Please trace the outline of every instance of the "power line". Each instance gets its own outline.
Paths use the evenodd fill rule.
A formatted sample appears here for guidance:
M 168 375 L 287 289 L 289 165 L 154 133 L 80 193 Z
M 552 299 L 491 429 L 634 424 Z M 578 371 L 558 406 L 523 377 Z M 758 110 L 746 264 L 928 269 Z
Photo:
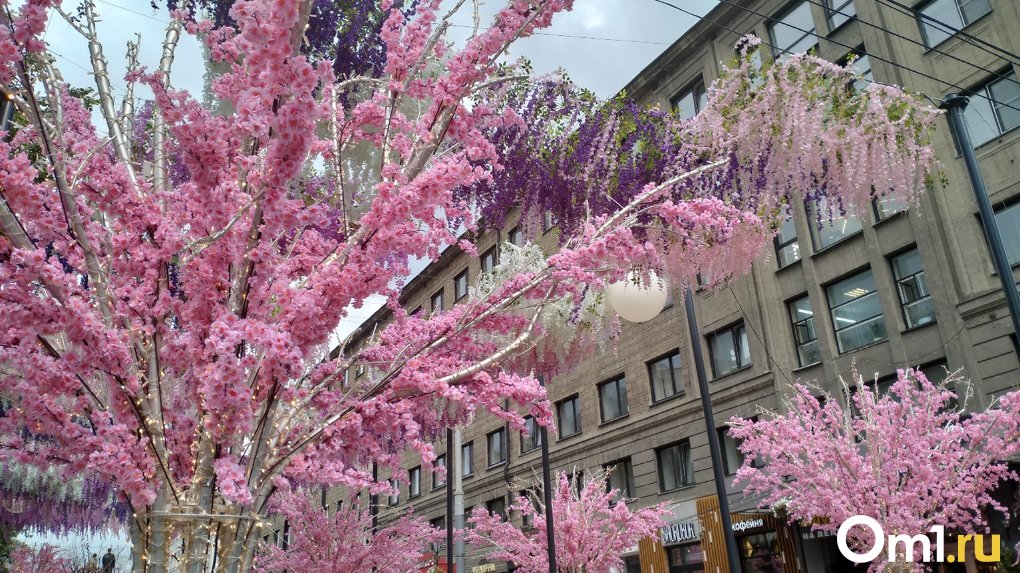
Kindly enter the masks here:
M 105 0 L 96 0 L 99 2 L 149 19 L 163 24 L 170 25 L 169 21 L 158 18 L 150 14 L 148 14 Z
M 972 92 L 968 89 L 959 85 L 904 65 L 875 54 L 869 54 L 869 58 L 884 62 L 893 66 L 956 89 L 963 93 L 984 99 L 997 106 L 1008 108 L 1020 113 L 1020 108 L 993 99 L 986 94 L 978 92 Z M 651 0 L 670 7 L 683 13 L 700 18 L 734 33 L 739 36 L 744 35 L 736 30 L 716 20 L 701 16 L 664 0 Z M 853 51 L 858 48 L 819 35 L 814 31 L 808 30 L 783 22 L 784 26 L 821 40 L 825 40 L 838 46 L 845 48 L 849 51 Z M 744 6 L 730 0 L 718 0 L 721 2 L 760 17 L 768 21 L 777 22 L 774 18 L 768 15 Z M 792 54 L 790 50 L 779 47 L 760 38 L 761 43 L 785 54 Z
M 532 35 L 537 35 L 567 38 L 616 42 L 655 45 L 670 45 L 670 42 L 662 42 L 642 40 L 604 37 L 585 36 L 546 32 L 533 32 Z M 461 24 L 448 24 L 452 27 L 465 28 L 474 28 L 474 26 Z M 483 27 L 479 30 L 488 30 L 488 27 Z
M 816 0 L 804 0 L 807 2 L 823 8 L 830 15 L 838 15 L 854 19 L 864 26 L 871 27 L 891 36 L 901 39 L 947 57 L 954 60 L 971 66 L 997 78 L 1007 80 L 1020 85 L 1016 78 L 1011 78 L 1004 74 L 991 70 L 971 61 L 942 50 L 936 47 L 930 47 L 923 42 L 873 23 L 864 20 L 858 15 L 831 9 L 825 4 Z M 1000 56 L 993 54 L 998 58 Z
M 1004 56 L 1012 59 L 1010 62 L 1015 64 L 1020 63 L 1020 56 L 1001 47 L 948 24 L 916 9 L 905 5 L 895 0 L 877 0 L 878 2 L 896 10 L 901 13 L 924 20 L 935 25 L 936 28 L 951 35 L 958 36 L 968 40 L 971 44 L 990 54 L 1000 57 Z M 1000 52 L 999 55 L 981 46 L 986 46 Z

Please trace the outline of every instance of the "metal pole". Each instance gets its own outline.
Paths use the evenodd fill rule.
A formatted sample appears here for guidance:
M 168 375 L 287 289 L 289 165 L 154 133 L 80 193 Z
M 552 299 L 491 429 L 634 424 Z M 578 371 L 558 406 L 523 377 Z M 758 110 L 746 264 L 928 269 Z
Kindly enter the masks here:
M 453 537 L 454 525 L 453 521 L 454 515 L 454 498 L 452 485 L 450 482 L 451 461 L 453 460 L 453 430 L 449 427 L 446 433 L 447 453 L 446 476 L 444 479 L 446 482 L 446 555 L 447 571 L 450 572 L 454 562 L 454 554 Z
M 1007 257 L 994 213 L 966 125 L 964 111 L 969 102 L 969 97 L 948 93 L 943 99 L 941 108 L 949 110 L 948 116 L 951 128 L 955 134 L 969 174 L 978 206 L 980 218 L 989 246 L 993 262 L 1000 279 L 1016 337 L 1020 337 L 1020 293 L 1013 278 L 1012 268 Z M 1014 337 L 1014 346 L 1019 342 Z M 1015 349 L 1020 352 L 1020 347 Z
M 548 435 L 545 426 L 540 426 L 541 452 L 542 471 L 543 487 L 543 497 L 545 508 L 544 514 L 546 525 L 547 547 L 548 555 L 549 573 L 557 573 L 555 546 L 554 519 L 552 508 L 552 488 L 550 472 L 548 441 Z
M 12 100 L 12 95 L 0 87 L 0 100 L 2 100 L 2 108 L 0 108 L 0 131 L 9 132 L 15 109 L 14 103 Z M 10 141 L 10 135 L 8 132 L 4 137 L 4 141 Z
M 689 286 L 685 292 L 685 307 L 689 333 L 689 339 L 693 354 L 697 379 L 699 387 L 713 470 L 715 486 L 719 503 L 719 508 L 730 573 L 740 573 L 739 553 L 733 530 L 722 462 L 722 455 L 712 409 L 708 383 L 698 329 L 692 292 Z
M 377 493 L 372 493 L 370 496 L 370 505 L 371 525 L 373 534 L 378 531 L 378 509 L 379 497 Z M 378 483 L 378 464 L 374 461 L 372 464 L 372 477 L 373 483 Z
M 463 470 L 462 447 L 462 436 L 459 426 L 453 433 L 453 443 L 454 455 L 452 459 L 454 463 L 453 481 L 454 495 L 454 527 L 459 533 L 455 541 L 454 568 L 455 573 L 465 573 L 465 550 L 463 533 L 465 520 L 464 511 Z

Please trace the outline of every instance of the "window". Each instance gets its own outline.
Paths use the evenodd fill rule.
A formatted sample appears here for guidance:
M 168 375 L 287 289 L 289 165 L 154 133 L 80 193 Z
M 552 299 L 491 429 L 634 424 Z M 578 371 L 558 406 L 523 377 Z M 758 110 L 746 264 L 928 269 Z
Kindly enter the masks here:
M 535 510 L 535 514 L 541 514 L 541 506 L 538 500 L 542 493 L 540 486 L 535 488 L 519 491 L 519 497 L 525 498 Z M 536 515 L 530 514 L 522 513 L 522 527 L 526 529 L 534 526 L 534 516 Z
M 827 287 L 828 301 L 839 352 L 844 353 L 886 339 L 886 328 L 872 272 L 868 270 Z
M 466 269 L 455 277 L 454 282 L 455 302 L 458 301 L 467 296 L 468 292 L 468 270 Z
M 431 527 L 438 531 L 445 532 L 446 530 L 446 523 L 445 516 L 441 516 L 428 521 Z M 445 538 L 445 534 L 441 540 L 433 541 L 429 543 L 430 552 L 435 553 L 440 553 L 444 546 Z
M 661 401 L 684 392 L 681 374 L 681 366 L 679 350 L 669 354 L 647 364 L 651 385 L 653 402 Z
M 689 441 L 684 441 L 656 450 L 660 487 L 660 491 L 665 492 L 694 484 L 693 468 Z
M 829 29 L 834 30 L 846 22 L 856 17 L 856 9 L 852 0 L 826 0 L 826 13 L 829 23 Z
M 628 403 L 626 379 L 623 375 L 602 383 L 598 386 L 598 390 L 600 401 L 600 409 L 602 421 L 604 422 L 620 418 L 628 413 Z
M 503 521 L 507 521 L 506 503 L 504 497 L 500 497 L 489 500 L 485 504 L 486 510 L 491 514 L 499 516 Z
M 801 259 L 801 256 L 794 222 L 792 218 L 787 218 L 781 226 L 778 233 L 774 239 L 774 243 L 777 256 L 777 263 L 779 268 L 783 268 Z
M 627 457 L 610 463 L 605 466 L 608 473 L 607 487 L 609 491 L 618 490 L 619 494 L 613 501 L 618 501 L 623 498 L 633 498 L 635 489 L 633 483 L 634 482 L 631 458 Z
M 794 339 L 797 351 L 799 366 L 805 366 L 816 363 L 821 361 L 820 352 L 811 304 L 808 296 L 804 296 L 789 303 L 788 307 L 794 333 Z
M 862 77 L 850 85 L 856 91 L 864 91 L 873 81 L 873 75 L 872 68 L 869 57 L 862 46 L 847 55 L 845 59 L 839 63 L 846 65 L 853 58 L 852 69 Z
M 893 215 L 907 210 L 909 204 L 894 195 L 886 195 L 873 199 L 873 204 L 875 215 L 877 221 L 885 220 Z
M 281 538 L 282 542 L 280 547 L 285 551 L 287 550 L 290 544 L 291 540 L 291 536 L 289 524 L 289 521 L 285 519 L 283 527 L 282 534 Z
M 462 445 L 462 453 L 461 457 L 462 467 L 462 476 L 469 476 L 473 475 L 473 442 L 469 442 Z
M 995 218 L 1008 260 L 1011 265 L 1015 265 L 1020 263 L 1020 203 L 1014 203 L 1013 205 L 996 211 Z
M 542 224 L 542 229 L 543 233 L 550 231 L 557 223 L 556 218 L 551 211 L 546 211 L 543 213 Z
M 487 434 L 487 460 L 489 468 L 506 462 L 505 440 L 506 436 L 505 429 L 502 428 Z
M 964 28 L 992 10 L 988 0 L 935 0 L 918 9 L 922 15 L 920 22 L 926 45 L 932 47 L 941 43 L 953 35 L 956 30 Z
M 816 202 L 810 200 L 805 204 L 812 233 L 812 239 L 815 251 L 824 249 L 855 233 L 859 232 L 862 228 L 859 219 L 854 215 L 845 211 L 841 205 L 830 209 L 827 200 L 823 197 Z
M 751 361 L 745 324 L 741 323 L 716 332 L 708 336 L 709 347 L 713 372 L 713 377 L 719 377 L 749 365 Z
M 431 302 L 431 309 L 433 313 L 443 310 L 444 302 L 443 290 L 440 290 L 433 294 L 430 300 Z
M 739 449 L 739 442 L 729 434 L 729 427 L 722 427 L 717 429 L 722 451 L 723 464 L 725 475 L 734 475 L 744 462 L 744 455 Z
M 409 498 L 418 497 L 421 493 L 421 466 L 416 466 L 409 471 L 409 490 L 408 494 Z
M 495 267 L 498 262 L 497 255 L 498 250 L 496 246 L 493 246 L 481 255 L 480 260 L 481 271 L 484 273 L 492 273 Z
M 416 307 L 409 313 L 409 316 L 414 316 L 419 315 L 422 309 L 422 305 L 420 305 Z
M 362 364 L 358 364 L 356 368 L 355 377 L 355 378 L 359 378 L 363 376 L 364 375 L 366 370 L 364 365 Z
M 390 506 L 394 506 L 398 505 L 399 501 L 399 485 L 396 479 L 391 478 L 389 481 L 390 488 L 394 491 L 388 495 L 388 503 Z
M 532 416 L 528 416 L 524 419 L 526 430 L 521 432 L 521 452 L 524 453 L 532 451 L 540 447 L 542 442 L 542 436 L 541 429 L 536 420 Z
M 673 108 L 681 118 L 686 119 L 694 118 L 707 104 L 707 92 L 703 81 L 699 79 L 696 83 L 690 86 L 677 95 L 671 102 Z
M 432 474 L 432 488 L 435 489 L 444 486 L 446 483 L 446 478 L 445 473 L 438 471 L 439 469 L 446 470 L 446 454 L 442 454 L 437 457 L 434 463 L 434 470 Z
M 579 397 L 575 395 L 556 403 L 559 421 L 558 432 L 561 439 L 581 432 L 581 421 L 579 407 Z
M 973 146 L 976 147 L 988 142 L 1020 125 L 1020 88 L 1015 71 L 1011 69 L 999 78 L 971 91 L 969 104 L 964 111 L 968 132 L 971 137 Z
M 806 52 L 816 45 L 815 27 L 809 3 L 805 1 L 799 3 L 779 17 L 772 19 L 769 25 L 769 32 L 773 49 L 773 57 L 780 60 L 786 53 L 795 53 Z
M 919 252 L 916 248 L 892 258 L 893 271 L 897 284 L 897 289 L 907 328 L 911 328 L 930 323 L 935 321 L 934 306 L 927 283 Z
M 523 234 L 519 226 L 511 229 L 508 234 L 508 241 L 512 244 L 518 247 L 524 247 L 524 239 Z

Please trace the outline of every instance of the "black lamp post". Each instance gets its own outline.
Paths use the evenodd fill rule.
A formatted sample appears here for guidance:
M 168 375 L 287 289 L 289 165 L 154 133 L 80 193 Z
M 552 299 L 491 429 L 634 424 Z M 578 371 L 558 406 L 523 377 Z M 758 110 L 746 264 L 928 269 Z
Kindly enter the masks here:
M 941 107 L 948 110 L 948 117 L 950 125 L 958 143 L 970 177 L 979 211 L 980 220 L 988 242 L 991 256 L 1003 288 L 1008 309 L 1010 313 L 1015 336 L 1020 338 L 1020 293 L 1013 278 L 1012 268 L 1006 253 L 994 213 L 967 128 L 964 111 L 969 102 L 969 97 L 954 94 L 949 94 L 944 97 Z M 1017 337 L 1013 342 L 1017 345 Z

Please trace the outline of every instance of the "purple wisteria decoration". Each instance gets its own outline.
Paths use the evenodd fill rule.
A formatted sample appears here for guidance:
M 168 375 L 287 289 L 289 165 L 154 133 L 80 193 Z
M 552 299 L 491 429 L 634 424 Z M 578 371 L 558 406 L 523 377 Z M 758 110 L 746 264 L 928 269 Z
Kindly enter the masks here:
M 129 515 L 128 507 L 119 501 L 119 494 L 109 483 L 90 477 L 67 480 L 56 470 L 43 471 L 8 460 L 0 463 L 0 530 L 8 533 L 23 531 L 48 532 L 60 535 L 72 532 L 94 533 L 126 522 Z
M 373 77 L 381 76 L 386 59 L 386 49 L 380 35 L 383 22 L 388 18 L 390 11 L 381 9 L 378 0 L 315 0 L 310 14 L 302 51 L 316 60 L 326 59 L 333 62 L 333 69 L 339 79 L 362 75 Z M 231 26 L 235 24 L 228 13 L 235 0 L 196 0 L 195 5 L 210 16 L 216 26 Z M 414 14 L 417 0 L 394 1 L 394 8 L 402 11 L 407 19 Z M 166 0 L 167 7 L 172 10 L 182 6 L 181 0 Z M 152 4 L 154 8 L 159 5 L 153 0 Z

